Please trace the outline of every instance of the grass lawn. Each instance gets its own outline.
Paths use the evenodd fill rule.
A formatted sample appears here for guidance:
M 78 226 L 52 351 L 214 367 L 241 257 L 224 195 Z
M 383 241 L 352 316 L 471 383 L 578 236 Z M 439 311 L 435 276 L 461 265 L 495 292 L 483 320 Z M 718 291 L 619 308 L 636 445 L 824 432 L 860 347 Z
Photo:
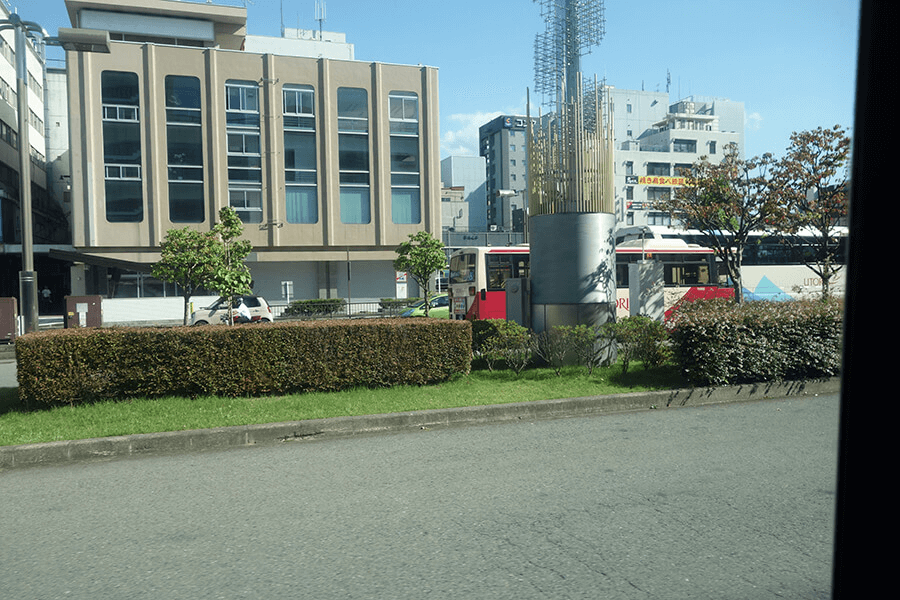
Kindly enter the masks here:
M 528 369 L 517 375 L 511 371 L 477 370 L 444 383 L 430 386 L 398 386 L 380 389 L 357 389 L 339 392 L 251 398 L 228 398 L 208 397 L 192 399 L 176 397 L 120 402 L 100 402 L 95 404 L 25 410 L 20 403 L 15 388 L 0 389 L 0 446 L 123 435 L 312 419 L 542 400 L 676 388 L 685 385 L 674 366 L 646 370 L 632 363 L 627 374 L 622 374 L 620 365 L 595 370 L 590 376 L 584 367 L 567 367 L 559 377 L 550 369 Z

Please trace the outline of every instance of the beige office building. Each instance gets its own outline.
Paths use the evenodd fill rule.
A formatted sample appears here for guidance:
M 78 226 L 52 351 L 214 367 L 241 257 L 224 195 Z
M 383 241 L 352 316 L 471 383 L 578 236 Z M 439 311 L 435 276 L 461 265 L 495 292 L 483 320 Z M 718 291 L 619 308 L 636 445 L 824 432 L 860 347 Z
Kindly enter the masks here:
M 245 236 L 255 247 L 249 263 L 257 292 L 271 299 L 333 297 L 369 298 L 392 297 L 395 291 L 394 248 L 410 234 L 423 230 L 440 235 L 440 188 L 437 68 L 276 54 L 286 41 L 279 37 L 269 53 L 245 51 L 246 8 L 165 0 L 65 0 L 73 27 L 108 30 L 111 40 L 111 53 L 67 52 L 72 176 L 73 246 L 84 264 L 73 271 L 72 292 L 122 296 L 176 294 L 145 275 L 167 230 L 186 226 L 209 230 L 222 206 L 231 205 L 245 222 Z M 252 47 L 266 46 L 257 36 Z

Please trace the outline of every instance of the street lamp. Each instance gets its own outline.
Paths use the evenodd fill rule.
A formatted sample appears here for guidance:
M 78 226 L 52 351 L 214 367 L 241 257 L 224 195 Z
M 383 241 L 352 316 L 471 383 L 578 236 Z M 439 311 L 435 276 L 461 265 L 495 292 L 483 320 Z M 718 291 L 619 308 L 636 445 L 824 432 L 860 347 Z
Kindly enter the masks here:
M 0 20 L 0 31 L 12 29 L 15 34 L 15 64 L 17 84 L 20 217 L 22 228 L 22 269 L 19 274 L 20 310 L 24 318 L 24 332 L 28 333 L 38 329 L 38 305 L 36 273 L 34 269 L 33 232 L 33 219 L 31 189 L 31 149 L 29 137 L 28 77 L 26 37 L 45 43 L 62 46 L 67 49 L 98 52 L 109 52 L 109 32 L 77 29 L 60 29 L 58 38 L 50 38 L 42 27 L 35 22 L 23 20 L 17 13 L 10 13 L 7 19 Z

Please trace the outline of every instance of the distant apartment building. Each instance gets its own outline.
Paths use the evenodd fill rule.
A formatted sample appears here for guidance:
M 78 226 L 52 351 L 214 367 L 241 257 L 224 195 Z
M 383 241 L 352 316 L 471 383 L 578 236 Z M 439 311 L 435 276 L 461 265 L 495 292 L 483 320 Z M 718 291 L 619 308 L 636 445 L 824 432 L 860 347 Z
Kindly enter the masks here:
M 74 228 L 73 293 L 121 296 L 175 295 L 175 290 L 149 277 L 149 266 L 159 258 L 159 245 L 169 229 L 187 227 L 209 230 L 222 206 L 232 206 L 245 224 L 244 235 L 255 247 L 249 261 L 256 292 L 276 302 L 288 288 L 294 298 L 350 297 L 361 299 L 394 296 L 396 277 L 392 264 L 397 245 L 419 230 L 440 233 L 441 217 L 436 68 L 350 60 L 354 50 L 340 34 L 287 30 L 284 38 L 247 36 L 247 7 L 166 0 L 65 0 L 74 27 L 108 30 L 112 41 L 110 54 L 67 53 L 72 166 L 71 191 Z
M 498 231 L 524 231 L 527 208 L 527 118 L 523 116 L 502 115 L 479 127 L 479 155 L 485 159 L 486 200 L 487 212 L 486 217 L 488 229 Z
M 25 120 L 28 131 L 28 148 L 21 148 L 19 125 L 19 98 L 15 33 L 10 29 L 4 29 L 0 34 L 0 297 L 19 297 L 19 272 L 23 270 L 22 250 L 23 246 L 21 202 L 20 153 L 29 158 L 33 232 L 32 238 L 35 270 L 38 274 L 37 285 L 50 291 L 52 300 L 60 299 L 68 286 L 68 269 L 65 263 L 49 258 L 50 248 L 70 243 L 71 234 L 63 206 L 51 196 L 51 177 L 48 173 L 46 130 L 53 125 L 47 123 L 49 113 L 45 104 L 45 58 L 43 48 L 26 39 L 24 63 L 27 73 L 24 78 L 27 112 Z M 7 21 L 12 12 L 6 0 L 0 0 L 0 20 Z M 42 304 L 41 309 L 49 308 Z
M 444 229 L 449 227 L 457 231 L 487 231 L 487 215 L 485 169 L 485 158 L 478 156 L 450 156 L 441 160 L 441 180 L 443 188 L 461 188 L 463 192 L 463 199 L 467 205 L 468 220 L 465 224 L 442 222 Z
M 744 103 L 722 99 L 689 97 L 669 105 L 667 93 L 630 90 L 605 87 L 613 106 L 616 214 L 620 226 L 671 225 L 670 216 L 657 208 L 657 203 L 669 197 L 684 181 L 678 172 L 706 155 L 711 161 L 722 156 L 726 146 L 733 142 L 743 154 L 744 142 Z

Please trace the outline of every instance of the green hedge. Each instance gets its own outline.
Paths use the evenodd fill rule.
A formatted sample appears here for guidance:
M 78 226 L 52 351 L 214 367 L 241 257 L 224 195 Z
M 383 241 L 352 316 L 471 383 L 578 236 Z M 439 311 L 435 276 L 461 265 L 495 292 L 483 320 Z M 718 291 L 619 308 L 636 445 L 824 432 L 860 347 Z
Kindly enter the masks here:
M 697 301 L 683 305 L 670 322 L 672 342 L 676 360 L 688 381 L 695 385 L 724 385 L 764 381 L 813 379 L 834 376 L 840 373 L 843 307 L 840 301 L 747 302 L 741 305 L 723 299 Z
M 377 387 L 405 384 L 419 385 L 443 381 L 457 373 L 468 373 L 471 362 L 471 328 L 468 322 L 430 319 L 368 319 L 205 327 L 77 329 L 40 332 L 16 338 L 20 398 L 28 403 L 71 404 L 102 400 L 144 397 L 217 395 L 249 397 L 310 391 L 329 391 L 358 387 Z
M 325 316 L 344 311 L 347 302 L 342 298 L 333 298 L 331 299 L 319 299 L 297 300 L 290 303 L 283 313 L 283 316 L 290 317 L 294 316 L 305 317 Z

